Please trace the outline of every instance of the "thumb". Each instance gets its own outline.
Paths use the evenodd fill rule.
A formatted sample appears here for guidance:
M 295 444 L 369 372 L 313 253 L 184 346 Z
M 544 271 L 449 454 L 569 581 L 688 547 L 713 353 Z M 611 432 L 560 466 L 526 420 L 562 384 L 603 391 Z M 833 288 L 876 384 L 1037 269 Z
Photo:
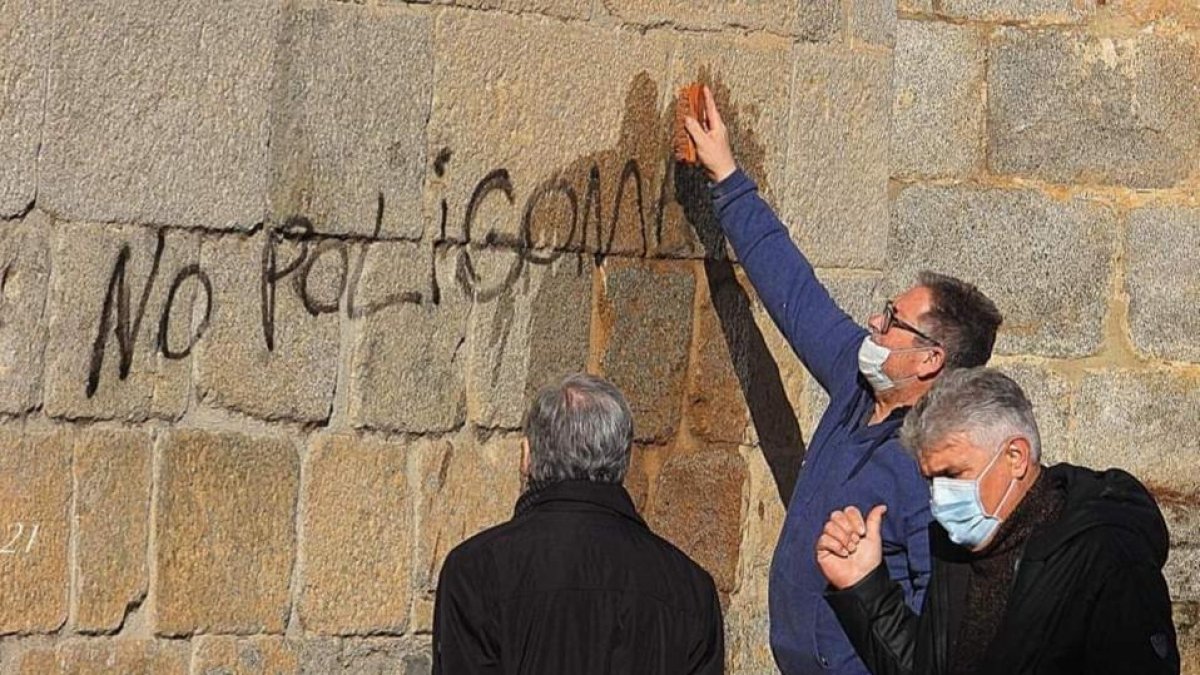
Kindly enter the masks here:
M 881 527 L 883 518 L 887 510 L 887 505 L 877 505 L 869 513 L 866 521 L 867 539 L 877 540 L 881 539 Z

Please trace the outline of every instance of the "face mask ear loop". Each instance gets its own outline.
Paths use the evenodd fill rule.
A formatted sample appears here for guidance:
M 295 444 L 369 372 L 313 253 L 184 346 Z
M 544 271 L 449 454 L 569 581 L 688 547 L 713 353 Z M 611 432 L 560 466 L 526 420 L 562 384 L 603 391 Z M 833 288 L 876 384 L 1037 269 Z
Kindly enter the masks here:
M 989 518 L 995 518 L 1010 495 L 1013 487 L 1015 486 L 1015 479 L 1011 477 L 1005 493 L 992 514 L 988 514 L 983 507 L 981 497 L 980 498 L 980 511 Z M 981 482 L 984 475 L 989 471 L 1004 452 L 1003 447 L 996 455 L 984 471 L 977 480 L 977 485 Z M 1006 441 L 1005 446 L 1009 445 Z

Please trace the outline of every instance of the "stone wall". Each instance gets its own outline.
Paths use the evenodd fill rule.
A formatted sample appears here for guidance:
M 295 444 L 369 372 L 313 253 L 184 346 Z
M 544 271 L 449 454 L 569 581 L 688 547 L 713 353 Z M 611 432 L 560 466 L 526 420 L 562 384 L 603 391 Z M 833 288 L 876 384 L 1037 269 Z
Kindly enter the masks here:
M 0 672 L 426 672 L 436 573 L 451 546 L 509 514 L 516 495 L 520 416 L 531 392 L 564 372 L 585 369 L 606 374 L 629 394 L 639 435 L 628 485 L 648 522 L 712 571 L 726 608 L 730 672 L 772 672 L 766 625 L 766 571 L 799 458 L 825 400 L 778 334 L 716 234 L 700 176 L 668 161 L 671 100 L 677 86 L 699 77 L 714 86 L 741 159 L 847 309 L 860 318 L 925 266 L 977 280 L 1009 316 L 996 361 L 1031 390 L 1052 458 L 1129 468 L 1151 484 L 1170 514 L 1174 549 L 1168 570 L 1190 673 L 1200 672 L 1200 375 L 1200 116 L 1200 12 L 1185 0 L 946 0 L 897 6 L 878 0 L 735 2 L 683 0 L 441 0 L 432 3 L 245 0 L 202 2 L 0 0 L 0 374 Z

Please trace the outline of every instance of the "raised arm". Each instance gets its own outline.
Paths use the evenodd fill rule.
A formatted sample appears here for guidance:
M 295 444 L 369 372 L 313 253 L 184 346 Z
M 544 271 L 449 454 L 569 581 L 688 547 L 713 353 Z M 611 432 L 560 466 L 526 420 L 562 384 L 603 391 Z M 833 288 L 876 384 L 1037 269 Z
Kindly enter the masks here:
M 696 144 L 699 158 L 715 184 L 712 191 L 714 207 L 722 227 L 767 311 L 804 364 L 826 390 L 831 391 L 857 375 L 856 351 L 868 333 L 841 309 L 816 277 L 811 265 L 795 244 L 771 208 L 760 198 L 755 183 L 734 163 L 727 132 L 710 93 L 706 90 L 708 128 L 688 117 L 688 129 Z

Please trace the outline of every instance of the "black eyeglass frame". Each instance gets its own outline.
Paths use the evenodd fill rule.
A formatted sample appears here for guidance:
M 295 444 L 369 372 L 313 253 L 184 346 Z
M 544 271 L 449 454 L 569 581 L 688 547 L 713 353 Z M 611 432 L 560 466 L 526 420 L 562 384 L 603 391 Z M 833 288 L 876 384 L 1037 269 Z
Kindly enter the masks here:
M 893 300 L 886 300 L 882 315 L 883 319 L 880 332 L 882 334 L 886 333 L 894 326 L 901 328 L 934 345 L 940 347 L 944 347 L 940 341 L 928 335 L 924 332 L 899 318 L 895 314 L 895 306 Z

